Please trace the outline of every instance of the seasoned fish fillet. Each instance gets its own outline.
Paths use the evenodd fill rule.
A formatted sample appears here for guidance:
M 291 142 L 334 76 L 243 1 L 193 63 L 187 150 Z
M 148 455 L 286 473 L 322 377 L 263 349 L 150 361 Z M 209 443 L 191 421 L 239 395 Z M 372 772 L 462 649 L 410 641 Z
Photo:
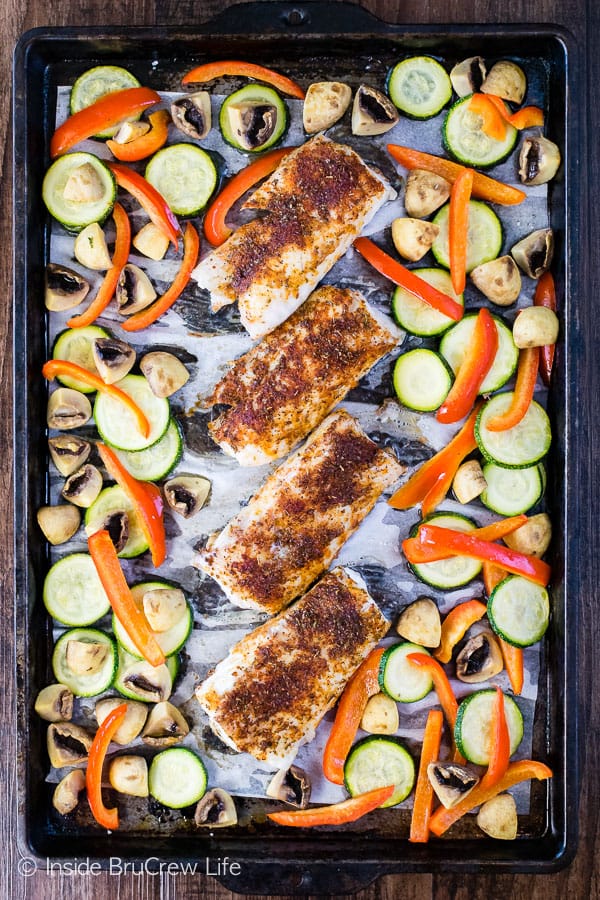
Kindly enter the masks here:
M 383 490 L 396 482 L 405 470 L 390 453 L 381 449 L 366 436 L 357 423 L 347 412 L 341 410 L 332 414 L 315 430 L 306 443 L 277 468 L 254 496 L 207 545 L 193 563 L 215 579 L 233 604 L 275 614 L 305 591 L 331 563 L 344 543 L 375 504 Z
M 337 568 L 325 576 L 302 598 L 290 608 L 244 637 L 216 667 L 214 671 L 195 691 L 201 706 L 209 716 L 212 729 L 228 745 L 239 752 L 246 752 L 277 767 L 290 763 L 299 746 L 312 739 L 316 727 L 328 709 L 332 707 L 349 679 L 369 652 L 386 633 L 389 624 L 376 606 L 359 577 L 342 568 Z
M 239 227 L 229 239 L 200 262 L 192 274 L 199 285 L 210 292 L 212 311 L 237 301 L 242 323 L 253 339 L 261 338 L 290 316 L 309 295 L 318 283 L 344 253 L 386 200 L 395 195 L 383 178 L 371 170 L 353 150 L 320 136 L 309 141 L 290 154 L 257 194 L 257 202 L 265 211 L 265 215 Z
M 395 346 L 399 335 L 391 322 L 381 325 L 358 291 L 325 286 L 316 290 L 296 312 L 235 363 L 215 388 L 205 405 L 226 404 L 231 407 L 208 426 L 212 437 L 226 453 L 234 456 L 243 465 L 258 465 L 284 456 L 319 423 L 374 364 Z

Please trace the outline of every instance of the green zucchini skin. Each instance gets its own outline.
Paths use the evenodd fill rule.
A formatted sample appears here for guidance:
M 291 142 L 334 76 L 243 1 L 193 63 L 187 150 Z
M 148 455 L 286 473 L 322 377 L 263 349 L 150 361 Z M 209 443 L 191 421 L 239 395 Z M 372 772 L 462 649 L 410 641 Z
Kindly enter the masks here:
M 88 225 L 95 223 L 102 224 L 111 214 L 117 195 L 117 186 L 115 177 L 106 164 L 93 154 L 81 151 L 62 155 L 50 165 L 44 177 L 42 187 L 42 196 L 49 213 L 67 230 L 76 234 Z M 99 200 L 84 202 L 66 201 L 63 195 L 65 186 L 73 170 L 84 165 L 90 165 L 98 175 L 103 185 L 103 195 Z
M 452 94 L 451 80 L 440 62 L 430 56 L 414 56 L 401 61 L 394 66 L 389 73 L 387 81 L 387 91 L 394 105 L 407 117 L 417 120 L 429 119 L 438 114 L 450 101 Z
M 160 803 L 170 808 L 179 809 L 186 807 L 198 802 L 207 790 L 208 776 L 205 766 L 200 757 L 185 747 L 171 747 L 156 755 L 152 761 L 149 771 L 149 792 Z
M 493 707 L 496 694 L 495 689 L 483 689 L 470 694 L 461 703 L 458 710 L 454 731 L 454 738 L 458 750 L 468 761 L 478 765 L 487 765 L 489 761 L 489 736 L 493 719 Z M 514 754 L 522 741 L 524 728 L 522 713 L 514 699 L 509 695 L 504 694 L 505 711 L 510 739 L 510 755 Z
M 289 126 L 289 112 L 284 100 L 274 89 L 260 84 L 249 84 L 228 96 L 222 104 L 219 116 L 219 124 L 222 135 L 225 141 L 236 149 L 246 153 L 257 153 L 273 147 L 282 140 Z M 229 118 L 229 110 L 232 105 L 237 105 L 245 102 L 254 104 L 273 106 L 276 110 L 277 115 L 275 127 L 270 137 L 262 143 L 252 147 L 245 144 L 232 131 Z
M 381 808 L 393 807 L 407 798 L 413 788 L 416 775 L 414 760 L 400 739 L 393 736 L 369 735 L 356 743 L 349 752 L 344 768 L 344 779 L 346 787 L 352 797 L 393 783 L 397 789 Z
M 549 595 L 546 589 L 520 576 L 509 575 L 495 587 L 488 601 L 488 619 L 493 631 L 506 642 L 517 647 L 526 647 L 537 643 L 544 635 L 549 625 L 550 617 Z

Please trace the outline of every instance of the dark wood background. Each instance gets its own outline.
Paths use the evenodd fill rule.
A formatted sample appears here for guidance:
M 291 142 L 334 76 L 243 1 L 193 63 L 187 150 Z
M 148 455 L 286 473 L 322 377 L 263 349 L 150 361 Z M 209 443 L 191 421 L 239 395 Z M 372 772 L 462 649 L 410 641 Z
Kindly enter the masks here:
M 14 836 L 17 788 L 13 764 L 15 757 L 13 677 L 12 561 L 11 392 L 11 170 L 10 77 L 12 47 L 20 34 L 32 27 L 70 25 L 190 25 L 205 21 L 231 4 L 224 0 L 3 0 L 0 4 L 0 177 L 0 411 L 0 446 L 3 462 L 0 468 L 0 566 L 2 609 L 0 620 L 0 670 L 3 682 L 0 699 L 0 898 L 40 898 L 68 900 L 99 898 L 228 898 L 235 897 L 213 878 L 176 875 L 113 875 L 21 874 Z M 599 767 L 600 621 L 597 604 L 599 573 L 595 551 L 600 509 L 591 474 L 597 469 L 596 435 L 591 432 L 600 414 L 600 374 L 599 334 L 591 308 L 578 311 L 588 324 L 580 350 L 587 381 L 586 388 L 578 392 L 581 420 L 590 430 L 582 472 L 590 483 L 583 485 L 579 496 L 590 498 L 580 512 L 581 534 L 582 593 L 579 598 L 580 658 L 572 661 L 579 673 L 582 782 L 579 809 L 580 845 L 574 864 L 559 874 L 544 876 L 483 876 L 423 875 L 387 876 L 356 895 L 357 900 L 419 900 L 455 898 L 462 900 L 526 900 L 585 900 L 600 897 L 599 829 L 600 789 Z M 588 168 L 581 173 L 587 210 L 580 236 L 583 246 L 582 258 L 589 276 L 588 304 L 600 297 L 598 270 L 600 182 L 599 168 L 600 6 L 597 0 L 477 0 L 362 0 L 362 5 L 386 21 L 413 23 L 517 23 L 523 22 L 555 23 L 571 30 L 587 58 L 583 81 L 571 95 L 571 103 L 585 104 L 588 141 Z M 584 298 L 570 297 L 571 304 L 581 303 Z

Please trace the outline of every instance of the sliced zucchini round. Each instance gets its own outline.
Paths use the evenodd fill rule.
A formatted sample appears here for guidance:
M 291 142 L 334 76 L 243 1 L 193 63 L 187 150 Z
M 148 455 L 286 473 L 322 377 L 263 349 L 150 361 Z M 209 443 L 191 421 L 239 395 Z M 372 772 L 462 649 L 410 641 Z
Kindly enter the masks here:
M 220 108 L 219 123 L 224 140 L 235 148 L 244 152 L 259 152 L 275 145 L 283 136 L 287 129 L 289 117 L 286 103 L 275 90 L 262 84 L 249 84 L 227 97 Z
M 392 313 L 397 323 L 407 332 L 420 336 L 435 336 L 445 331 L 455 322 L 451 318 L 436 310 L 419 298 L 399 286 L 394 291 L 392 302 Z M 464 306 L 464 298 L 462 294 L 458 295 L 453 290 L 450 276 L 447 271 L 435 268 L 420 268 L 412 271 L 419 277 L 453 299 L 459 304 Z
M 498 337 L 498 347 L 494 361 L 481 385 L 479 393 L 483 395 L 491 393 L 502 387 L 513 375 L 516 370 L 519 352 L 514 343 L 511 331 L 500 318 L 494 316 Z M 475 311 L 464 316 L 462 320 L 446 331 L 440 343 L 439 352 L 449 365 L 455 375 L 458 371 L 472 340 L 477 318 L 479 312 Z
M 110 603 L 101 582 L 91 556 L 86 553 L 75 553 L 64 557 L 56 562 L 46 575 L 43 590 L 43 601 L 49 614 L 58 622 L 69 627 L 91 625 L 107 613 L 110 608 Z
M 54 676 L 58 682 L 69 687 L 74 695 L 84 697 L 96 695 L 108 690 L 113 684 L 117 670 L 118 658 L 116 644 L 112 637 L 100 630 L 88 628 L 67 630 L 57 641 L 53 652 L 52 665 Z M 81 674 L 73 671 L 67 662 L 67 649 L 69 641 L 104 644 L 107 648 L 107 654 L 98 671 L 88 674 Z
M 541 639 L 548 627 L 550 614 L 549 597 L 546 589 L 521 576 L 510 575 L 497 585 L 488 601 L 488 619 L 493 630 L 504 640 L 517 647 L 525 647 L 534 644 Z
M 189 749 L 184 747 L 173 747 L 165 750 L 155 756 L 150 766 L 149 773 L 149 792 L 158 802 L 170 808 L 179 809 L 197 803 L 205 793 L 208 781 L 207 771 L 201 759 Z
M 402 742 L 396 737 L 373 735 L 365 738 L 355 744 L 348 755 L 344 768 L 344 779 L 347 790 L 353 796 L 393 784 L 396 788 L 391 797 L 383 804 L 382 808 L 394 806 L 404 800 L 412 791 L 415 780 L 415 765 L 412 757 Z
M 413 665 L 407 658 L 408 654 L 415 653 L 422 653 L 430 655 L 426 649 L 414 643 L 405 642 L 394 645 L 386 649 L 381 659 L 378 678 L 380 687 L 382 691 L 396 701 L 405 703 L 418 701 L 427 695 L 431 691 L 433 684 L 430 674 L 425 670 Z
M 396 394 L 401 403 L 408 408 L 419 411 L 428 412 L 438 409 L 446 398 L 452 384 L 453 379 L 451 371 L 447 363 L 436 353 L 426 348 L 417 348 L 402 355 L 397 359 L 393 372 L 393 383 Z
M 127 375 L 117 383 L 117 387 L 129 395 L 142 410 L 150 422 L 150 435 L 146 438 L 140 433 L 135 417 L 122 402 L 104 393 L 99 393 L 96 398 L 93 413 L 97 428 L 103 440 L 113 448 L 129 451 L 139 451 L 149 448 L 164 436 L 171 420 L 168 399 L 157 397 L 152 391 L 148 382 L 144 376 L 136 375 Z
M 503 237 L 503 232 L 500 220 L 492 208 L 480 201 L 470 199 L 467 241 L 467 258 L 466 271 L 470 272 L 476 267 L 499 256 L 502 247 Z M 432 246 L 432 251 L 437 262 L 446 268 L 450 269 L 449 244 L 448 234 L 449 230 L 449 203 L 443 206 L 436 215 L 433 220 L 440 230 Z
M 116 454 L 127 470 L 138 480 L 149 481 L 156 481 L 166 478 L 180 461 L 183 453 L 183 440 L 181 428 L 177 420 L 171 419 L 167 430 L 162 438 L 150 447 L 144 450 L 130 452 L 117 450 Z
M 443 560 L 426 563 L 411 563 L 410 567 L 416 576 L 422 581 L 434 587 L 442 589 L 449 589 L 459 587 L 468 583 L 478 575 L 482 567 L 481 561 L 462 556 L 456 556 Z M 411 531 L 411 536 L 415 536 L 420 526 L 426 522 L 442 527 L 462 532 L 469 532 L 477 527 L 474 521 L 463 515 L 442 512 L 433 514 L 417 524 Z
M 101 65 L 87 70 L 74 82 L 70 98 L 70 112 L 73 114 L 91 105 L 105 95 L 118 91 L 141 86 L 139 80 L 127 70 L 119 66 Z M 97 138 L 108 138 L 114 136 L 121 125 L 117 125 L 96 135 Z
M 503 516 L 512 516 L 524 513 L 538 502 L 543 493 L 542 472 L 543 467 L 538 465 L 519 469 L 508 469 L 489 462 L 482 470 L 488 486 L 481 492 L 480 499 L 485 506 Z
M 166 147 L 156 152 L 145 168 L 145 178 L 165 199 L 174 214 L 184 216 L 193 216 L 199 214 L 206 206 L 216 187 L 218 178 L 216 166 L 208 153 L 196 145 L 187 143 L 177 143 Z
M 449 76 L 441 64 L 430 56 L 416 56 L 404 60 L 394 66 L 390 73 L 387 86 L 389 95 L 394 105 L 409 117 L 417 119 L 426 119 L 438 114 L 449 101 L 452 95 L 452 86 Z
M 163 632 L 154 632 L 154 636 L 165 656 L 170 656 L 182 648 L 190 635 L 193 625 L 193 612 L 188 602 L 185 615 L 174 626 Z M 142 658 L 135 645 L 114 614 L 112 624 L 115 637 L 119 645 L 132 656 Z M 172 584 L 162 581 L 151 581 L 134 585 L 131 589 L 131 593 L 138 608 L 143 611 L 143 596 L 146 591 L 172 587 Z
M 84 328 L 67 329 L 60 333 L 55 340 L 52 355 L 53 359 L 65 360 L 76 364 L 95 374 L 98 374 L 93 355 L 93 341 L 98 338 L 110 338 L 109 332 L 98 326 L 89 326 Z M 57 376 L 59 381 L 65 386 L 84 393 L 93 393 L 95 389 L 82 382 L 67 376 Z
M 477 765 L 486 766 L 490 759 L 490 746 L 493 739 L 492 733 L 493 713 L 496 692 L 493 688 L 475 692 L 464 699 L 459 706 L 454 731 L 455 742 L 458 750 L 467 760 Z M 512 696 L 504 694 L 504 706 L 510 741 L 510 756 L 516 751 L 522 740 L 524 727 L 522 713 Z
M 536 401 L 532 401 L 523 419 L 515 426 L 504 431 L 492 432 L 485 425 L 493 417 L 505 413 L 511 405 L 513 393 L 509 391 L 494 396 L 486 402 L 478 414 L 475 425 L 475 435 L 479 449 L 487 461 L 508 468 L 527 468 L 535 465 L 548 453 L 552 440 L 550 423 L 547 413 Z
M 501 162 L 509 156 L 515 145 L 518 134 L 517 129 L 507 123 L 504 140 L 497 140 L 486 135 L 482 129 L 483 121 L 481 117 L 469 109 L 471 94 L 457 101 L 448 112 L 442 130 L 443 143 L 448 152 L 458 161 L 472 167 L 486 168 Z
M 127 495 L 119 485 L 113 485 L 102 490 L 93 504 L 85 512 L 85 529 L 88 537 L 102 528 L 108 516 L 119 511 L 126 512 L 128 519 L 129 534 L 126 545 L 117 555 L 122 558 L 130 558 L 138 556 L 147 551 L 149 546 L 138 515 L 133 504 Z
M 55 160 L 45 174 L 42 187 L 43 200 L 50 214 L 68 230 L 76 232 L 95 222 L 102 223 L 110 215 L 116 199 L 117 189 L 115 177 L 109 168 L 102 161 L 92 154 L 85 152 L 67 153 Z M 68 179 L 75 170 L 84 165 L 90 165 L 98 175 L 103 192 L 99 199 L 84 202 L 66 199 L 64 193 Z

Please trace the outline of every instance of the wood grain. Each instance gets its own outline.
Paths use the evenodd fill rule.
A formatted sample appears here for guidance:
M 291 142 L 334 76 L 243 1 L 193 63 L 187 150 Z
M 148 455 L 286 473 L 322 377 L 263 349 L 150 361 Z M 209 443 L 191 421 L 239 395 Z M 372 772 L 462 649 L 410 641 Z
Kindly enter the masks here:
M 0 11 L 2 34 L 0 77 L 5 88 L 0 94 L 0 203 L 4 214 L 0 219 L 0 410 L 0 442 L 4 465 L 0 467 L 0 495 L 3 499 L 0 532 L 0 587 L 4 605 L 0 625 L 0 669 L 4 674 L 4 688 L 0 693 L 0 744 L 4 765 L 0 766 L 0 845 L 5 850 L 0 868 L 0 897 L 72 900 L 171 898 L 234 898 L 213 878 L 160 875 L 90 875 L 72 876 L 39 872 L 30 877 L 19 876 L 14 827 L 18 790 L 11 761 L 15 759 L 12 596 L 11 465 L 11 324 L 10 301 L 12 287 L 11 242 L 11 178 L 9 91 L 12 46 L 20 33 L 35 26 L 72 24 L 191 25 L 206 20 L 228 6 L 227 0 L 115 0 L 109 5 L 102 0 L 21 0 L 3 0 Z M 591 475 L 598 471 L 599 457 L 594 435 L 590 429 L 586 456 L 581 459 L 582 499 L 588 497 L 581 515 L 582 594 L 577 600 L 581 634 L 578 667 L 581 689 L 580 703 L 582 792 L 579 809 L 580 847 L 575 861 L 568 870 L 550 876 L 436 876 L 426 875 L 388 876 L 356 895 L 357 900 L 429 900 L 489 900 L 494 897 L 515 900 L 583 900 L 600 897 L 598 823 L 600 800 L 596 738 L 600 738 L 598 688 L 600 677 L 598 590 L 600 574 L 596 549 L 600 492 Z M 577 228 L 588 289 L 586 298 L 570 298 L 579 305 L 575 315 L 581 336 L 580 371 L 585 375 L 585 386 L 578 394 L 581 428 L 593 428 L 600 420 L 600 373 L 597 314 L 593 317 L 591 301 L 600 296 L 600 279 L 596 253 L 600 242 L 597 208 L 600 191 L 600 163 L 598 86 L 600 82 L 600 7 L 596 0 L 485 0 L 406 0 L 401 4 L 392 0 L 364 0 L 363 6 L 386 21 L 407 23 L 526 22 L 554 23 L 569 28 L 587 55 L 583 83 L 577 86 L 572 102 L 585 105 L 588 141 L 580 146 L 582 176 L 587 186 Z

